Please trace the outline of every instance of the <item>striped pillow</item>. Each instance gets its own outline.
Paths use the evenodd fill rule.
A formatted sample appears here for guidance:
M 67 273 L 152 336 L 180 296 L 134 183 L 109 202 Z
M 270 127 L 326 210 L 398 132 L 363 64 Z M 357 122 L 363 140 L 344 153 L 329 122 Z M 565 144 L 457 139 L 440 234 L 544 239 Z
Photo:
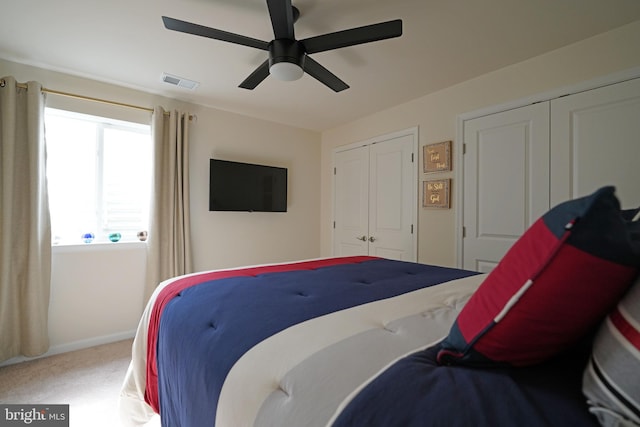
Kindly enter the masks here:
M 591 358 L 584 373 L 583 390 L 590 406 L 590 411 L 597 416 L 602 426 L 610 427 L 617 426 L 640 426 L 640 278 L 638 278 L 632 288 L 605 320 L 596 335 Z
M 440 344 L 437 360 L 442 365 L 452 364 L 483 367 L 499 365 L 528 366 L 544 362 L 572 346 L 595 329 L 623 296 L 637 275 L 640 267 L 640 239 L 635 238 L 634 224 L 623 217 L 614 187 L 602 187 L 591 195 L 561 203 L 537 220 L 509 250 L 480 286 L 459 314 L 448 335 Z

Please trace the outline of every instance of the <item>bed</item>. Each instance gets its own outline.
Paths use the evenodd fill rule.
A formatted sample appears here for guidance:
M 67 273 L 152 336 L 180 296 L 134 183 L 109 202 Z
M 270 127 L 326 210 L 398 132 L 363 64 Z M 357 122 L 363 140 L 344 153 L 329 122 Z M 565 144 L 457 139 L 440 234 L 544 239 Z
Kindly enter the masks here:
M 509 252 L 491 274 L 366 256 L 329 258 L 198 273 L 166 280 L 156 289 L 143 314 L 132 349 L 132 359 L 120 396 L 121 419 L 126 426 L 142 426 L 157 412 L 164 427 L 321 426 L 573 426 L 596 427 L 605 423 L 612 406 L 592 392 L 602 384 L 583 390 L 584 369 L 593 361 L 593 342 L 607 316 L 628 291 L 638 273 L 640 247 L 624 228 L 627 253 L 611 250 L 611 230 L 605 230 L 606 242 L 593 236 L 591 219 L 610 191 L 549 212 Z M 520 285 L 505 293 L 505 277 Z M 566 302 L 576 306 L 579 312 L 567 315 Z M 588 249 L 583 246 L 582 233 L 589 230 Z M 567 276 L 580 280 L 579 293 Z M 564 224 L 561 231 L 554 230 L 558 220 Z M 630 223 L 622 218 L 614 227 Z M 594 411 L 598 405 L 606 411 Z

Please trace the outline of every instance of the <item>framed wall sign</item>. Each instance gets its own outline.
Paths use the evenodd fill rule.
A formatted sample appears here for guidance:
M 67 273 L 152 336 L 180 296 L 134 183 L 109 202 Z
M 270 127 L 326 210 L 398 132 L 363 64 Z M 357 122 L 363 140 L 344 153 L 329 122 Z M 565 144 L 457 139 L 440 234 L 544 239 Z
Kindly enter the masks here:
M 430 144 L 423 146 L 423 169 L 424 173 L 431 173 L 451 170 L 451 149 L 452 141 L 445 141 L 438 143 Z
M 439 180 L 428 180 L 423 182 L 423 207 L 428 208 L 443 208 L 447 209 L 450 208 L 450 179 L 441 179 Z

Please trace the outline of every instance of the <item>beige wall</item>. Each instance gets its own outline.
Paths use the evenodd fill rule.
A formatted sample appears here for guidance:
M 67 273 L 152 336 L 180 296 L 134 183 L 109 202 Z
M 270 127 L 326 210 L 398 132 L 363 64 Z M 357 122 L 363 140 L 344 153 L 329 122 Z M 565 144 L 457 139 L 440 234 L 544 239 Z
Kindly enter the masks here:
M 415 126 L 419 127 L 420 151 L 425 144 L 454 139 L 454 152 L 457 147 L 456 130 L 458 116 L 476 110 L 510 102 L 596 78 L 640 66 L 640 20 L 618 29 L 480 77 L 324 132 L 322 136 L 321 191 L 322 205 L 321 228 L 321 251 L 323 255 L 331 254 L 332 190 L 331 186 L 332 154 L 335 147 L 367 139 L 394 131 Z M 459 207 L 455 205 L 459 184 L 453 179 L 452 208 L 448 210 L 428 210 L 420 208 L 418 216 L 418 262 L 448 266 L 456 266 L 456 214 Z M 437 174 L 443 178 L 454 178 L 459 165 L 454 162 L 452 172 Z M 426 175 L 420 174 L 420 181 L 424 179 Z
M 5 61 L 0 59 L 0 76 L 12 75 L 20 82 L 37 80 L 46 88 L 148 107 L 160 105 L 166 109 L 182 108 L 197 116 L 190 128 L 190 174 L 192 234 L 195 270 L 199 270 L 318 257 L 320 253 L 320 200 L 318 196 L 320 189 L 320 134 L 205 107 L 187 104 L 159 96 L 105 83 Z M 53 353 L 85 347 L 132 336 L 142 311 L 145 263 L 145 247 L 142 243 L 122 244 L 107 245 L 54 247 L 50 312 L 50 336 Z M 255 162 L 287 167 L 289 175 L 288 213 L 237 213 L 208 211 L 209 158 L 214 156 L 231 160 Z M 48 93 L 46 105 L 126 120 L 150 123 L 150 112 L 66 98 Z
M 191 129 L 191 180 L 193 244 L 196 270 L 307 258 L 331 254 L 331 151 L 336 147 L 418 125 L 420 145 L 447 140 L 455 140 L 457 115 L 478 109 L 519 99 L 640 65 L 640 21 L 625 27 L 475 79 L 319 134 L 200 106 L 190 105 L 136 90 L 0 60 L 0 75 L 14 75 L 19 81 L 36 80 L 48 88 L 144 106 L 162 105 L 166 108 L 184 108 L 198 116 Z M 141 308 L 144 271 L 144 247 L 139 245 L 121 250 L 96 247 L 91 251 L 54 250 L 51 314 L 52 346 L 59 350 L 71 349 L 125 337 L 134 331 Z M 262 162 L 290 168 L 289 212 L 281 214 L 207 212 L 208 159 L 214 156 L 234 160 Z M 453 209 L 440 211 L 419 210 L 418 230 L 419 234 L 419 262 L 455 266 L 456 191 L 457 183 L 453 180 Z M 50 95 L 47 104 L 56 107 L 79 108 L 86 112 L 137 121 L 149 121 L 149 112 L 66 99 Z M 454 178 L 458 165 L 454 163 L 454 171 L 439 176 Z M 126 313 L 125 321 L 108 313 Z M 103 297 L 109 292 L 122 297 L 111 299 Z
M 294 260 L 319 256 L 320 222 L 320 201 L 318 196 L 320 187 L 320 133 L 299 129 L 228 113 L 203 109 L 193 109 L 199 118 L 193 128 L 192 139 L 197 142 L 191 146 L 192 228 L 195 264 L 197 270 L 237 266 L 260 263 Z M 282 213 L 208 212 L 208 199 L 209 160 L 213 157 L 230 160 L 265 164 L 288 168 L 288 212 Z

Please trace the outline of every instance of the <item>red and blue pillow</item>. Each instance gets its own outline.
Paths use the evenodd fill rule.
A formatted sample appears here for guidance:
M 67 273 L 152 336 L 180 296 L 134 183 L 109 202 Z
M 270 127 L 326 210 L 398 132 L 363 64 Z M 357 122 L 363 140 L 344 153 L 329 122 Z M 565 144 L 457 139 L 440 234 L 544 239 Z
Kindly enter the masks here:
M 603 187 L 591 195 L 566 202 L 556 206 L 535 222 L 511 248 L 496 267 L 487 277 L 460 313 L 447 336 L 439 345 L 438 362 L 442 364 L 456 364 L 474 366 L 509 365 L 514 366 L 527 366 L 543 362 L 569 347 L 591 332 L 615 305 L 629 287 L 640 267 L 640 241 L 634 238 L 627 219 L 623 215 L 613 187 Z

